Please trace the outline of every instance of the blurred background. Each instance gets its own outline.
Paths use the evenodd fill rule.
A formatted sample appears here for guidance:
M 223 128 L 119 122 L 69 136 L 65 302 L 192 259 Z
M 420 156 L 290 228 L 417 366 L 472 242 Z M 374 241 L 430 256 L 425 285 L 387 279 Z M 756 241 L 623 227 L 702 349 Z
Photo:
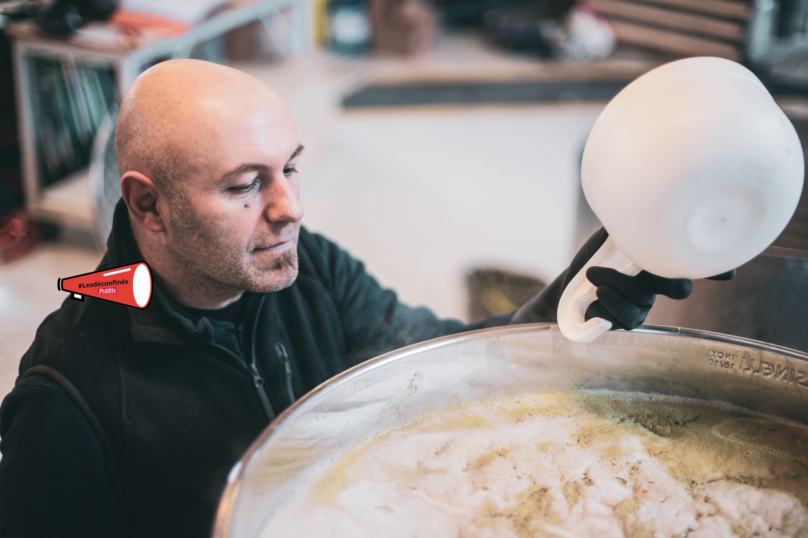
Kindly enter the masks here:
M 427 0 L 57 0 L 53 2 L 0 2 L 0 395 L 11 390 L 19 361 L 43 319 L 66 299 L 56 286 L 56 279 L 92 271 L 104 253 L 113 208 L 120 195 L 112 142 L 118 101 L 134 78 L 148 67 L 170 58 L 199 58 L 240 68 L 271 85 L 291 107 L 305 151 L 299 166 L 306 227 L 330 237 L 366 263 L 370 272 L 409 304 L 428 306 L 441 316 L 471 321 L 514 309 L 562 271 L 598 223 L 580 189 L 580 159 L 589 130 L 608 101 L 633 79 L 663 63 L 688 56 L 718 56 L 744 63 L 762 79 L 808 145 L 808 0 Z M 660 300 L 648 321 L 718 331 L 808 350 L 804 326 L 808 316 L 808 204 L 805 194 L 796 214 L 776 245 L 743 269 L 732 284 L 697 283 L 693 298 L 680 304 Z

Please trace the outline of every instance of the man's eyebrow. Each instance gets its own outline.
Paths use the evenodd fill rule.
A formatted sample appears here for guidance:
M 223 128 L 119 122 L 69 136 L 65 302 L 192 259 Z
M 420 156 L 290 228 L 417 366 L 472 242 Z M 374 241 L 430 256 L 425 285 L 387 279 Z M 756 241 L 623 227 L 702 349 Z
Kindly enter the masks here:
M 301 143 L 294 152 L 289 159 L 290 160 L 291 160 L 300 155 L 300 154 L 304 149 L 304 147 Z
M 224 174 L 220 180 L 220 182 L 225 182 L 238 176 L 245 173 L 253 171 L 259 171 L 266 170 L 268 166 L 261 164 L 257 164 L 246 163 L 248 164 L 243 164 L 236 168 Z
M 255 171 L 263 171 L 268 168 L 266 165 L 258 163 L 246 163 L 224 174 L 220 180 L 223 183 L 228 181 L 244 173 Z M 304 145 L 299 145 L 288 160 L 291 160 L 300 155 L 300 154 L 304 149 Z

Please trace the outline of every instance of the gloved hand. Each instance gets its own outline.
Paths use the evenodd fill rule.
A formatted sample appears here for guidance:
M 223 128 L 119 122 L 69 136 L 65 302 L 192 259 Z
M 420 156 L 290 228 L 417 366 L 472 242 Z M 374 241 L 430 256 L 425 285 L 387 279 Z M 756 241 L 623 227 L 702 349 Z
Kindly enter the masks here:
M 586 275 L 588 280 L 597 287 L 597 300 L 589 306 L 585 314 L 586 321 L 596 317 L 606 319 L 612 323 L 612 329 L 634 329 L 643 323 L 658 293 L 673 299 L 683 299 L 688 297 L 692 291 L 692 282 L 687 279 L 671 279 L 660 277 L 644 271 L 633 277 L 621 273 L 615 270 L 596 266 L 588 269 Z M 608 237 L 608 233 L 601 227 L 578 252 L 567 269 L 549 285 L 514 313 L 509 324 L 557 321 L 558 305 L 562 294 L 567 285 L 604 243 Z M 735 269 L 726 273 L 712 277 L 711 280 L 731 280 L 735 275 Z

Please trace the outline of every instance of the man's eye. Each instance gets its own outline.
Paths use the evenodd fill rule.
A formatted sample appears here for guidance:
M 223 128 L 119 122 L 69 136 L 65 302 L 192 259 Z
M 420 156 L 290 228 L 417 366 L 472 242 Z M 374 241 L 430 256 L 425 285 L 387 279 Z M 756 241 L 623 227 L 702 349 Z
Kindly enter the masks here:
M 249 192 L 259 185 L 257 180 L 247 185 L 237 187 L 233 187 L 229 189 L 233 192 L 238 193 L 245 193 Z
M 288 167 L 284 169 L 284 175 L 287 177 L 291 175 L 293 173 L 297 172 L 297 171 L 296 167 L 292 166 L 293 167 Z

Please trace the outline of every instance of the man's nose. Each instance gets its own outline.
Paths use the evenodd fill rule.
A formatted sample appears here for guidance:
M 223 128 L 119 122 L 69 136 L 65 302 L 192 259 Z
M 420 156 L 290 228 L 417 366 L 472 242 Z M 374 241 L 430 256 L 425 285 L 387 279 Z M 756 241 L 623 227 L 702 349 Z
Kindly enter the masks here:
M 285 176 L 281 175 L 281 178 L 273 178 L 272 187 L 267 191 L 266 210 L 267 219 L 271 222 L 296 222 L 302 219 L 303 215 L 303 209 L 298 196 L 297 190 L 293 187 Z

